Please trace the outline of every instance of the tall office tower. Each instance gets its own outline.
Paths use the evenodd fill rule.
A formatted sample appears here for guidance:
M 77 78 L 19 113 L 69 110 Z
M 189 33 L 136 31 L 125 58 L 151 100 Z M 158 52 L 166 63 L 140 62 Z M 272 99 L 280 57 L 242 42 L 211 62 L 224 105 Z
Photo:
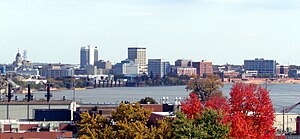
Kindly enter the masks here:
M 165 59 L 148 59 L 148 75 L 150 75 L 152 73 L 155 78 L 157 76 L 161 78 L 170 72 L 170 63 L 166 61 L 163 60 Z
M 96 61 L 97 63 L 98 59 L 98 48 L 96 45 L 95 47 L 93 46 L 87 45 L 89 46 L 83 47 L 81 48 L 80 53 L 80 67 L 83 68 L 87 65 L 94 65 Z
M 155 77 L 159 76 L 157 77 L 162 78 L 164 75 L 164 70 L 163 61 L 165 60 L 161 59 L 148 59 L 148 75 L 152 74 Z
M 128 59 L 133 61 L 137 64 L 139 64 L 139 73 L 141 74 L 145 72 L 146 73 L 147 73 L 147 69 L 146 56 L 146 48 L 144 47 L 129 47 L 128 50 Z

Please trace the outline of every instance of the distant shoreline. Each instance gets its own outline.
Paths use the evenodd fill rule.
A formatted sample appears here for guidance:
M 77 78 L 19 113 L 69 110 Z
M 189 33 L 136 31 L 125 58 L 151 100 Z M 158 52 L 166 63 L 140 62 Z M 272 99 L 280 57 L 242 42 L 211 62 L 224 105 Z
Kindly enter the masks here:
M 259 78 L 255 78 L 251 79 L 243 80 L 239 78 L 225 78 L 223 83 L 227 85 L 232 85 L 237 82 L 249 83 L 256 84 L 260 85 L 268 83 L 269 84 L 275 84 L 273 85 L 282 84 L 300 84 L 300 80 L 297 80 L 293 78 L 287 78 L 275 79 Z M 51 88 L 51 92 L 57 92 L 67 90 L 72 90 L 74 89 L 60 88 Z M 163 86 L 145 86 L 148 87 L 156 87 L 173 86 L 187 86 L 185 85 L 165 85 Z M 43 92 L 47 90 L 32 90 L 33 93 L 38 92 Z M 86 89 L 94 89 L 96 88 L 87 87 L 83 89 L 85 90 Z M 75 90 L 80 92 L 81 88 L 79 88 Z M 102 88 L 110 88 L 112 87 L 99 87 Z M 140 88 L 138 87 L 129 87 L 132 88 Z M 27 92 L 23 92 L 24 95 Z M 115 88 L 116 87 L 114 87 L 111 88 Z M 98 86 L 97 88 L 99 88 Z M 117 88 L 119 88 L 118 86 Z
M 272 84 L 300 84 L 300 80 L 297 80 L 293 78 L 282 78 L 276 79 L 260 78 L 256 78 L 243 80 L 239 78 L 235 78 L 229 79 L 230 78 L 225 78 L 224 81 L 225 81 L 224 84 L 231 84 L 237 82 L 249 83 L 256 84 L 267 84 L 265 83 Z M 231 82 L 228 82 L 229 81 Z

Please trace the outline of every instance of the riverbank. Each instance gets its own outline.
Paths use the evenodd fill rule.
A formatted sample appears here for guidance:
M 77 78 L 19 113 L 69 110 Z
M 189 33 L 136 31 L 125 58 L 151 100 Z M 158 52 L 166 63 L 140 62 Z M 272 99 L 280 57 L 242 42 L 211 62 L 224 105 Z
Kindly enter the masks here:
M 300 84 L 300 80 L 297 80 L 293 78 L 283 78 L 277 79 L 259 78 L 248 79 L 232 78 L 225 78 L 223 83 L 226 85 L 231 85 L 237 82 L 249 83 L 258 84 L 267 84 L 265 83 L 272 84 Z M 50 92 L 58 92 L 66 90 L 74 90 L 72 87 L 72 89 L 64 88 L 51 88 Z M 87 89 L 95 89 L 94 86 L 88 86 L 90 87 L 82 88 L 76 88 L 75 90 L 78 91 L 83 91 Z M 102 87 L 96 86 L 96 88 L 119 88 L 118 86 L 114 87 L 116 86 L 101 86 Z M 163 85 L 164 87 L 181 86 L 187 86 L 185 85 Z M 39 90 L 33 89 L 31 90 L 33 93 L 43 91 L 47 91 L 45 90 Z M 142 86 L 145 87 L 162 87 L 160 86 Z M 23 90 L 22 93 L 27 93 L 27 90 Z M 129 88 L 141 88 L 139 87 L 126 87 Z M 124 87 L 123 85 L 122 87 Z
M 299 80 L 292 78 L 282 78 L 276 79 L 260 78 L 247 79 L 233 78 L 234 79 L 225 78 L 224 81 L 225 84 L 231 84 L 237 82 L 249 83 L 258 84 L 267 84 L 265 83 L 272 84 L 300 84 L 300 80 Z

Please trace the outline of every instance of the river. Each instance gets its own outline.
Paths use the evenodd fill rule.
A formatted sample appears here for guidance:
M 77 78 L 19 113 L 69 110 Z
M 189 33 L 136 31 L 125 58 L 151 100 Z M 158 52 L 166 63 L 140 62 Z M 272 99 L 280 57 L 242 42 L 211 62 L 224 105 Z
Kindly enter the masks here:
M 153 97 L 157 102 L 161 101 L 162 97 L 168 97 L 170 102 L 174 102 L 175 97 L 180 97 L 183 99 L 188 96 L 189 92 L 185 91 L 185 86 L 164 86 L 162 87 L 136 87 L 138 88 L 130 87 L 104 88 L 90 89 L 79 91 L 75 91 L 75 96 L 76 100 L 82 103 L 86 103 L 111 104 L 109 103 L 115 104 L 121 101 L 128 101 L 135 102 L 145 97 Z M 270 91 L 270 95 L 271 99 L 276 111 L 280 111 L 284 107 L 290 106 L 299 102 L 300 102 L 300 84 L 272 84 L 268 86 L 268 90 Z M 64 90 L 60 91 L 52 92 L 53 96 L 52 99 L 58 100 L 63 98 L 65 95 L 67 99 L 72 100 L 73 98 L 73 90 Z M 232 85 L 227 84 L 221 89 L 224 95 L 229 97 L 229 93 Z M 44 96 L 46 92 L 35 92 L 34 95 L 36 99 L 45 98 Z M 299 113 L 300 111 L 300 106 L 295 108 L 292 112 Z M 24 98 L 24 94 L 17 94 L 20 100 Z

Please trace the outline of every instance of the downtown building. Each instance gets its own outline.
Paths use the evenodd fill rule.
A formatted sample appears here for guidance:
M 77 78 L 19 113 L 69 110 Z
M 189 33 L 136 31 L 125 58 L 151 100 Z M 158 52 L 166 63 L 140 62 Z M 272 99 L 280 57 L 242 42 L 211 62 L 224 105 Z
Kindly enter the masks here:
M 43 67 L 39 69 L 40 76 L 42 76 L 46 78 L 53 78 L 55 79 L 69 77 L 73 77 L 74 75 L 74 68 L 66 66 L 67 65 L 53 64 L 48 64 L 50 65 L 43 66 Z
M 192 60 L 188 59 L 179 59 L 175 61 L 175 66 L 178 67 L 192 67 Z
M 96 46 L 91 46 L 89 45 L 85 47 L 81 47 L 80 54 L 80 68 L 85 68 L 85 66 L 90 65 L 94 65 L 98 60 L 98 47 Z
M 276 65 L 276 76 L 281 78 L 288 77 L 289 66 L 280 65 Z
M 191 76 L 196 75 L 197 71 L 197 69 L 192 67 L 173 67 L 172 70 L 172 72 L 178 76 L 183 76 L 184 75 Z
M 260 75 L 276 75 L 276 61 L 274 60 L 266 60 L 262 58 L 258 59 L 257 57 L 255 60 L 244 60 L 244 69 L 247 71 L 257 71 L 257 74 Z
M 127 59 L 122 61 L 120 62 L 122 63 L 117 63 L 114 67 L 113 73 L 115 74 L 122 75 L 138 75 L 139 73 L 139 64 L 138 64 L 131 60 Z
M 135 61 L 133 62 L 139 65 L 139 74 L 147 73 L 146 52 L 146 48 L 144 47 L 129 47 L 128 50 L 128 60 Z
M 203 60 L 200 62 L 192 62 L 192 67 L 196 68 L 197 70 L 197 75 L 198 75 L 203 78 L 204 78 L 208 75 L 213 75 L 213 69 L 212 62 Z
M 152 75 L 151 74 L 155 77 L 157 76 L 161 78 L 163 77 L 170 72 L 170 63 L 166 61 L 163 60 L 165 59 L 148 59 L 148 75 Z

